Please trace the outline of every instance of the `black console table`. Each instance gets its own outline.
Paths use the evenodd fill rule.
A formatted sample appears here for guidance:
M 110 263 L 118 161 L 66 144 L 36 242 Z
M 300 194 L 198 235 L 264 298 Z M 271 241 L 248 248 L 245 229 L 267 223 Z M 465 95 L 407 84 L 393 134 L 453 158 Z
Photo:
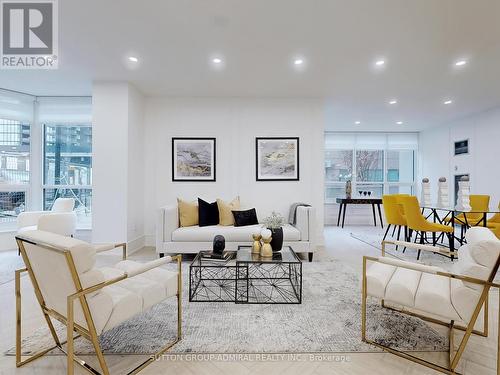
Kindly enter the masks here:
M 373 217 L 374 221 L 374 225 L 377 226 L 377 221 L 376 217 L 375 206 L 377 206 L 380 224 L 383 229 L 383 223 L 381 210 L 380 206 L 382 203 L 382 199 L 378 198 L 353 198 L 349 199 L 345 198 L 337 198 L 336 201 L 339 205 L 339 212 L 337 226 L 340 226 L 340 221 L 342 216 L 342 228 L 344 227 L 347 205 L 350 204 L 358 205 L 363 204 L 372 206 Z

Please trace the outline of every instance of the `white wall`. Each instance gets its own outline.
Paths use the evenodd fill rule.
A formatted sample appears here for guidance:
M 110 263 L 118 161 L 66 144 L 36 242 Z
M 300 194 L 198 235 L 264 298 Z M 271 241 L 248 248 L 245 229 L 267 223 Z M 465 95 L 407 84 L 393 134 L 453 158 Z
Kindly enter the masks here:
M 144 148 L 144 97 L 133 86 L 129 86 L 128 118 L 128 180 L 127 184 L 128 188 L 127 195 L 127 238 L 128 242 L 133 242 L 131 248 L 144 246 L 144 210 L 145 192 L 144 188 L 145 184 L 144 163 L 145 163 Z
M 144 218 L 144 178 L 143 101 L 141 94 L 131 84 L 119 82 L 95 82 L 93 86 L 93 195 L 92 220 L 93 224 L 92 237 L 93 242 L 127 242 L 135 247 L 142 247 L 144 240 L 144 230 L 143 226 Z
M 437 181 L 439 177 L 446 176 L 450 185 L 450 198 L 454 198 L 454 175 L 469 173 L 471 180 L 471 194 L 487 194 L 491 196 L 490 209 L 496 208 L 500 199 L 500 171 L 497 154 L 500 140 L 500 107 L 455 121 L 446 124 L 440 127 L 423 131 L 420 135 L 420 178 L 429 177 L 432 184 L 432 198 L 435 203 L 437 199 Z M 454 142 L 469 138 L 469 154 L 454 156 Z
M 324 169 L 323 155 L 324 143 L 323 101 L 310 99 L 229 99 L 191 98 L 181 99 L 159 98 L 147 98 L 146 104 L 145 124 L 146 128 L 145 149 L 145 230 L 150 244 L 154 243 L 155 215 L 159 207 L 169 204 L 175 204 L 177 197 L 192 200 L 200 197 L 211 201 L 218 197 L 228 200 L 239 195 L 244 206 L 249 207 L 256 207 L 260 218 L 275 210 L 287 216 L 290 203 L 301 201 L 309 202 L 316 207 L 317 212 L 318 232 L 322 232 L 323 223 Z M 288 182 L 256 182 L 255 177 L 255 138 L 261 136 L 300 136 L 300 181 Z M 171 182 L 171 137 L 182 137 L 216 137 L 217 171 L 216 182 Z

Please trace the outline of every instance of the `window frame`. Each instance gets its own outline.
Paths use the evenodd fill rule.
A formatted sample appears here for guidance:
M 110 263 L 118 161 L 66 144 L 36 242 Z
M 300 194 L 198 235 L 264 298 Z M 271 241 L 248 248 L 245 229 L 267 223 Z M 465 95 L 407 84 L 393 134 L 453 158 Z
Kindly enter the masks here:
M 418 149 L 409 148 L 405 149 L 395 148 L 389 147 L 387 140 L 390 133 L 385 133 L 386 141 L 383 148 L 378 147 L 371 148 L 363 147 L 359 147 L 355 144 L 350 147 L 329 147 L 325 144 L 324 152 L 325 160 L 326 158 L 327 152 L 338 151 L 352 151 L 352 158 L 353 163 L 352 172 L 353 177 L 351 181 L 352 187 L 352 198 L 358 198 L 357 190 L 362 190 L 362 187 L 368 185 L 381 185 L 383 194 L 388 194 L 390 187 L 398 186 L 399 187 L 409 187 L 412 195 L 416 190 L 416 178 Z M 412 171 L 413 181 L 411 182 L 400 182 L 388 181 L 388 168 L 387 157 L 388 151 L 412 151 L 413 155 Z M 357 170 L 358 169 L 356 155 L 358 151 L 382 151 L 383 175 L 382 181 L 358 181 Z M 336 204 L 336 198 L 327 197 L 327 188 L 336 187 L 345 188 L 346 182 L 332 181 L 327 179 L 327 176 L 325 172 L 324 195 L 325 204 Z
M 25 206 L 25 210 L 28 210 L 31 205 L 31 191 L 33 183 L 32 178 L 32 172 L 31 167 L 28 171 L 28 183 L 23 184 L 15 183 L 0 183 L 0 192 L 5 193 L 13 193 L 20 192 L 24 193 L 25 200 L 24 201 Z M 30 134 L 29 151 L 29 156 L 28 158 L 30 167 L 32 162 L 33 154 L 33 144 L 32 140 L 33 128 L 33 123 L 29 121 L 24 121 L 18 120 L 11 118 L 6 117 L 2 117 L 0 120 L 15 121 L 19 123 L 18 125 L 24 125 L 29 127 Z M 9 232 L 16 229 L 17 225 L 17 220 L 13 220 L 9 222 L 0 223 L 0 232 Z M 22 135 L 21 138 L 22 141 Z

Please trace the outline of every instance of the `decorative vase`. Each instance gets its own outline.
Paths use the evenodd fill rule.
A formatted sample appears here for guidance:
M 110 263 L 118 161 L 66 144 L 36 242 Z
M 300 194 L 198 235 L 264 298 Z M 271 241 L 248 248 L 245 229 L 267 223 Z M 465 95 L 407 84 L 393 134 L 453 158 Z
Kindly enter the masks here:
M 445 177 L 440 177 L 438 183 L 438 195 L 437 206 L 440 207 L 445 208 L 449 208 L 450 204 L 449 199 L 449 192 L 448 183 Z
M 431 206 L 431 188 L 430 183 L 428 178 L 424 178 L 422 179 L 421 192 L 421 205 L 426 206 Z
M 267 228 L 271 231 L 272 235 L 272 239 L 270 243 L 273 252 L 277 252 L 281 250 L 283 245 L 283 229 L 284 228 L 281 227 L 277 228 Z
M 261 248 L 261 252 L 260 253 L 261 257 L 268 258 L 272 257 L 273 255 L 272 247 L 271 247 L 270 243 L 272 239 L 272 237 L 264 239 L 263 240 L 263 244 Z
M 346 199 L 351 199 L 352 195 L 352 184 L 350 180 L 349 179 L 346 183 Z
M 252 254 L 260 254 L 261 248 L 261 243 L 260 241 L 262 237 L 260 233 L 253 233 L 252 236 L 254 241 L 252 247 Z
M 261 257 L 266 257 L 264 258 L 272 257 L 273 253 L 272 248 L 270 244 L 272 240 L 272 234 L 271 230 L 267 229 L 263 229 L 261 232 L 262 239 L 263 243 L 260 253 Z
M 470 203 L 470 182 L 468 177 L 464 175 L 458 183 L 458 187 L 457 200 L 455 208 L 458 211 L 469 211 L 472 209 Z

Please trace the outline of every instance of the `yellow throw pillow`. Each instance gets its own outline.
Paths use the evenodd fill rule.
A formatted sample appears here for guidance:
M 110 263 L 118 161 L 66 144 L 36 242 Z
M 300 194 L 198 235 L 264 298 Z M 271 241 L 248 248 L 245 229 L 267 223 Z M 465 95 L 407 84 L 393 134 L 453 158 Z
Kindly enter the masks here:
M 234 225 L 234 218 L 232 210 L 240 210 L 240 200 L 239 196 L 234 199 L 231 202 L 227 203 L 220 199 L 217 199 L 217 203 L 219 212 L 219 224 L 225 226 L 229 226 Z
M 199 224 L 198 206 L 197 202 L 190 202 L 184 201 L 180 199 L 177 199 L 178 205 L 179 218 L 180 226 L 183 227 L 194 226 Z

